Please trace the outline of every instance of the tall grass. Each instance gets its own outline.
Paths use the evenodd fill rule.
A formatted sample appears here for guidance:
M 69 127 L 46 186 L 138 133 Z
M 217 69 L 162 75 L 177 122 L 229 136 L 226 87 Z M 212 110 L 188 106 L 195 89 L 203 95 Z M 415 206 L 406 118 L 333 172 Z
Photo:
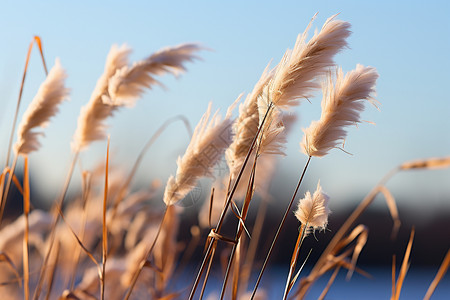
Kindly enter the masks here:
M 192 299 L 206 296 L 209 278 L 218 264 L 222 266 L 221 287 L 212 298 L 229 299 L 264 299 L 266 287 L 260 284 L 287 220 L 294 202 L 299 201 L 295 214 L 300 223 L 298 234 L 291 237 L 295 243 L 286 277 L 283 300 L 289 297 L 304 299 L 315 282 L 327 273 L 332 274 L 320 297 L 325 298 L 340 270 L 347 270 L 348 279 L 356 272 L 366 275 L 356 264 L 366 244 L 369 233 L 368 228 L 358 220 L 379 193 L 384 196 L 395 225 L 393 233 L 401 226 L 395 198 L 385 186 L 389 179 L 404 170 L 446 168 L 450 166 L 449 157 L 405 162 L 388 173 L 369 193 L 335 233 L 325 232 L 333 237 L 318 259 L 308 274 L 302 274 L 306 260 L 299 261 L 302 252 L 309 253 L 303 246 L 305 238 L 316 230 L 325 230 L 331 218 L 328 203 L 334 197 L 324 193 L 320 183 L 314 193 L 307 192 L 301 201 L 297 196 L 314 158 L 332 154 L 333 149 L 343 150 L 349 127 L 358 124 L 367 103 L 376 104 L 374 97 L 378 74 L 375 68 L 359 65 L 345 75 L 334 60 L 335 55 L 348 46 L 347 39 L 350 34 L 350 24 L 333 16 L 308 40 L 308 32 L 314 23 L 315 15 L 304 32 L 298 36 L 293 48 L 286 51 L 278 64 L 272 68 L 268 65 L 250 94 L 241 102 L 241 94 L 229 107 L 224 118 L 209 105 L 192 133 L 185 116 L 170 117 L 152 136 L 126 175 L 114 167 L 114 161 L 109 152 L 109 138 L 105 157 L 94 170 L 81 170 L 83 186 L 78 195 L 63 204 L 80 155 L 88 155 L 87 147 L 92 143 L 104 140 L 108 135 L 105 122 L 121 108 L 134 106 L 145 90 L 159 84 L 158 76 L 169 73 L 176 76 L 187 70 L 185 64 L 194 61 L 202 47 L 197 44 L 184 44 L 163 49 L 130 65 L 128 57 L 131 50 L 127 45 L 112 47 L 107 57 L 104 72 L 100 77 L 89 101 L 81 110 L 72 144 L 73 156 L 67 176 L 59 196 L 51 213 L 33 207 L 30 195 L 29 161 L 33 160 L 32 151 L 39 151 L 41 130 L 58 111 L 57 107 L 70 93 L 64 82 L 66 75 L 57 61 L 18 124 L 16 145 L 8 145 L 6 163 L 0 178 L 1 207 L 0 220 L 5 218 L 3 212 L 7 202 L 12 201 L 9 190 L 15 186 L 23 199 L 23 216 L 0 226 L 0 287 L 3 299 Z M 276 170 L 277 157 L 284 155 L 288 130 L 293 126 L 295 106 L 317 93 L 322 83 L 322 116 L 305 129 L 299 146 L 306 157 L 306 161 L 275 234 L 262 232 L 270 195 L 269 186 Z M 192 138 L 184 154 L 178 158 L 176 174 L 168 178 L 162 197 L 161 181 L 154 181 L 150 187 L 132 190 L 131 185 L 142 158 L 169 124 L 182 120 Z M 179 240 L 180 220 L 185 210 L 181 204 L 203 177 L 215 178 L 214 186 L 195 220 L 189 220 L 191 237 L 189 242 Z M 412 255 L 414 231 L 412 231 L 400 271 L 397 278 L 394 258 L 392 272 L 392 299 L 399 299 Z M 13 138 L 33 41 L 37 43 L 46 69 L 40 37 L 35 37 L 30 45 L 11 134 Z M 424 298 L 429 299 L 449 267 L 448 253 Z M 186 277 L 182 268 L 192 265 L 191 258 L 202 257 L 196 273 Z M 23 183 L 14 175 L 17 163 L 23 157 L 25 163 Z M 215 167 L 225 157 L 228 169 L 225 175 L 215 175 Z M 252 210 L 256 211 L 256 223 L 252 226 L 249 215 Z M 10 166 L 10 149 L 14 149 L 15 157 Z M 239 104 L 238 116 L 233 116 L 233 109 Z M 263 247 L 262 241 L 269 241 L 270 249 Z M 254 283 L 250 274 L 260 274 Z M 263 201 L 255 201 L 255 195 L 262 196 Z M 260 256 L 266 256 L 263 261 L 256 260 Z

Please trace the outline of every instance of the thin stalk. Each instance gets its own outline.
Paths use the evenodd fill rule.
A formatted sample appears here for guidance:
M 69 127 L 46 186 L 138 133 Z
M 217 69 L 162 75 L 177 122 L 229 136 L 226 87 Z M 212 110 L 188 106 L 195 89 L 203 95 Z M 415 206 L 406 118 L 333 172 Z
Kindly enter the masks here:
M 105 176 L 104 195 L 103 204 L 102 227 L 102 274 L 100 282 L 101 286 L 101 300 L 104 300 L 105 290 L 105 285 L 106 263 L 108 251 L 107 246 L 108 245 L 107 238 L 107 228 L 106 217 L 107 207 L 108 185 L 108 177 L 109 161 L 109 157 L 110 139 L 108 136 L 107 149 L 106 161 L 105 172 Z
M 12 146 L 15 128 L 17 122 L 18 114 L 21 102 L 27 71 L 32 50 L 34 42 L 38 45 L 43 63 L 44 70 L 47 77 L 48 73 L 43 53 L 41 41 L 39 36 L 34 36 L 32 41 L 30 43 L 27 54 L 26 59 L 25 65 L 18 97 L 15 113 L 12 126 L 8 147 L 5 166 L 9 166 L 9 160 L 11 153 Z
M 215 230 L 218 233 L 220 230 L 225 217 L 225 216 L 235 192 L 251 154 L 253 152 L 255 144 L 267 117 L 269 113 L 273 106 L 273 103 L 270 103 L 268 108 L 254 138 L 246 156 L 244 160 L 243 164 L 233 185 L 232 189 L 227 198 L 227 200 L 219 218 L 219 220 Z M 213 244 L 215 238 L 211 238 L 205 254 L 199 271 L 189 296 L 189 300 L 192 300 L 199 283 L 200 278 L 203 272 L 206 265 L 207 256 L 210 254 Z
M 48 263 L 49 258 L 55 241 L 56 235 L 56 226 L 59 220 L 60 214 L 57 212 L 62 209 L 64 199 L 68 189 L 78 156 L 80 155 L 78 150 L 74 155 L 64 184 L 63 189 L 56 203 L 55 214 L 50 233 L 49 242 L 49 246 L 46 253 L 41 269 L 39 278 L 33 298 L 35 300 L 39 299 L 40 294 L 42 289 L 43 282 L 45 278 L 45 274 Z
M 168 206 L 166 206 L 163 216 L 162 220 L 161 221 L 155 238 L 151 246 L 146 253 L 144 257 L 143 257 L 137 270 L 133 276 L 130 286 L 130 287 L 127 292 L 124 299 L 128 300 L 131 295 L 133 289 L 141 272 L 145 266 L 148 257 L 151 253 L 153 250 L 154 246 L 155 246 L 162 229 L 162 226 L 166 217 L 168 210 Z
M 17 165 L 18 155 L 15 155 L 11 169 L 9 173 L 9 175 L 8 180 L 4 191 L 2 188 L 1 194 L 0 215 L 0 227 L 3 220 L 4 208 L 5 210 L 6 203 L 8 196 L 10 187 L 13 179 L 16 166 Z
M 255 180 L 255 176 L 257 160 L 258 156 L 255 157 L 253 164 L 249 182 L 243 208 L 241 215 L 242 215 L 241 220 L 245 222 L 249 207 L 253 194 L 253 189 Z M 242 222 L 239 222 L 238 228 L 236 234 L 235 239 L 238 243 L 234 244 L 231 252 L 225 276 L 222 287 L 220 298 L 222 300 L 224 296 L 229 276 L 233 262 L 234 256 L 243 231 L 243 227 Z
M 199 299 L 202 299 L 204 294 L 204 292 L 206 288 L 207 279 L 209 276 L 213 260 L 213 257 L 215 253 L 216 249 L 216 247 L 214 247 L 213 246 L 212 253 L 210 256 L 210 258 L 204 281 L 202 287 Z M 215 246 L 216 246 L 217 242 L 216 240 L 215 242 Z
M 286 300 L 291 288 L 291 282 L 292 276 L 295 270 L 296 265 L 300 251 L 301 246 L 305 237 L 305 233 L 306 231 L 307 225 L 301 224 L 301 228 L 300 229 L 295 247 L 292 256 L 290 264 L 290 267 L 287 279 L 284 293 L 283 300 Z
M 283 228 L 285 221 L 289 213 L 296 196 L 307 169 L 311 160 L 311 156 L 309 156 L 298 183 L 289 204 L 286 210 L 282 220 L 280 224 L 273 240 L 271 246 L 264 262 L 256 283 L 252 293 L 251 298 L 252 299 L 255 297 L 257 288 L 258 288 L 261 279 L 273 250 L 274 246 L 278 239 L 282 228 Z
M 24 284 L 24 299 L 29 300 L 30 296 L 29 287 L 29 231 L 29 223 L 30 201 L 30 194 L 29 175 L 28 162 L 28 158 L 29 157 L 25 156 L 24 169 L 24 178 L 23 191 L 24 189 L 23 200 L 25 225 L 25 229 L 23 243 L 23 262 Z M 9 177 L 12 178 L 12 176 Z
M 241 281 L 243 285 L 243 290 L 246 291 L 248 286 L 248 282 L 252 271 L 252 268 L 260 238 L 265 218 L 268 205 L 268 199 L 263 199 L 262 203 L 258 206 L 258 211 L 254 227 L 253 226 L 252 238 L 250 241 L 246 256 L 241 278 Z

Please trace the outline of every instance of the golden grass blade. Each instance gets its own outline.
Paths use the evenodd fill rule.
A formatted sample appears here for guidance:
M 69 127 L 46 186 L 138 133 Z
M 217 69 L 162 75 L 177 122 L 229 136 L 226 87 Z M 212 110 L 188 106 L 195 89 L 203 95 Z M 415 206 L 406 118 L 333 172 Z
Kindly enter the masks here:
M 299 231 L 298 236 L 294 250 L 292 254 L 291 259 L 289 271 L 285 286 L 284 294 L 283 299 L 286 300 L 291 289 L 293 285 L 292 282 L 292 275 L 294 274 L 299 255 L 301 246 L 303 241 L 306 236 L 306 231 L 309 225 L 307 224 L 301 224 Z
M 213 247 L 209 260 L 208 266 L 206 272 L 206 273 L 202 287 L 200 294 L 199 299 L 200 300 L 202 299 L 205 291 L 206 286 L 209 276 L 213 260 L 214 255 L 217 248 L 217 242 L 215 241 L 213 245 Z
M 393 255 L 392 264 L 392 295 L 396 294 L 395 293 L 396 274 L 396 257 L 397 256 Z
M 214 187 L 213 187 L 211 192 L 209 209 L 208 221 L 209 227 L 212 227 L 211 224 L 212 211 L 213 207 L 214 195 L 214 191 L 215 191 Z
M 103 203 L 102 226 L 102 271 L 100 280 L 101 286 L 101 299 L 104 300 L 105 286 L 106 263 L 108 251 L 107 230 L 106 218 L 107 206 L 108 188 L 109 160 L 110 138 L 108 136 L 107 149 L 106 160 L 105 173 L 105 177 L 104 194 Z
M 395 290 L 395 294 L 393 295 L 392 295 L 391 299 L 395 300 L 399 299 L 403 283 L 406 276 L 407 272 L 408 271 L 410 262 L 409 261 L 413 242 L 415 231 L 414 226 L 411 231 L 410 238 L 405 253 L 402 264 L 396 284 Z
M 393 220 L 394 224 L 391 235 L 391 239 L 395 239 L 398 233 L 399 227 L 400 229 L 401 224 L 395 199 L 388 189 L 384 186 L 380 186 L 380 191 L 384 196 Z
M 6 186 L 4 190 L 3 189 L 3 185 L 1 185 L 0 194 L 0 226 L 1 226 L 3 219 L 4 210 L 6 205 L 6 203 L 9 193 L 10 188 L 17 163 L 18 157 L 19 156 L 15 155 L 12 166 L 10 171 L 10 175 L 8 178 Z
M 43 53 L 42 45 L 41 40 L 39 36 L 34 36 L 32 41 L 30 43 L 27 54 L 25 64 L 23 75 L 18 98 L 14 117 L 10 136 L 7 153 L 5 166 L 9 166 L 9 160 L 11 152 L 16 123 L 17 123 L 18 114 L 21 102 L 22 95 L 28 68 L 31 52 L 33 48 L 33 44 L 36 43 L 40 51 L 41 56 L 46 76 L 48 74 Z
M 356 244 L 354 249 L 353 252 L 351 263 L 351 270 L 350 268 L 347 275 L 347 279 L 348 281 L 351 277 L 356 267 L 356 263 L 359 256 L 368 239 L 368 228 L 365 226 L 360 224 L 356 227 L 355 228 L 349 236 L 350 241 L 357 239 L 356 240 Z
M 291 290 L 295 284 L 301 273 L 301 272 L 306 264 L 307 260 L 308 260 L 310 255 L 312 251 L 312 249 L 311 248 L 307 256 L 304 261 L 295 275 L 292 279 L 289 288 L 289 290 Z
M 333 273 L 328 282 L 326 286 L 319 297 L 318 300 L 323 300 L 329 291 L 330 288 L 334 281 L 337 276 L 338 273 L 340 269 L 340 267 L 338 266 Z
M 421 169 L 433 169 L 446 168 L 450 167 L 450 157 L 443 157 L 439 158 L 432 158 L 420 160 L 417 160 L 406 162 L 399 166 L 400 170 Z
M 12 176 L 12 180 L 17 189 L 19 193 L 23 195 L 23 189 L 16 175 L 14 173 Z M 2 173 L 1 175 L 0 173 L 0 184 L 2 188 L 4 185 L 4 181 L 6 177 L 5 175 L 7 174 L 11 174 L 10 169 L 9 167 L 5 167 Z
M 241 256 L 242 258 L 243 244 L 242 239 L 239 239 L 237 244 L 236 247 L 236 257 L 233 264 L 234 266 L 233 274 L 232 287 L 232 300 L 236 300 L 237 299 L 240 280 Z
M 434 279 L 430 285 L 424 298 L 424 300 L 429 300 L 433 294 L 437 286 L 444 276 L 448 269 L 450 265 L 450 251 L 449 249 L 436 275 Z
M 29 272 L 29 223 L 30 201 L 30 194 L 29 175 L 28 162 L 28 158 L 26 155 L 24 158 L 24 189 L 23 200 L 25 223 L 25 229 L 23 243 L 23 263 L 24 285 L 24 299 L 28 300 L 30 296 L 29 287 L 29 277 L 30 279 Z

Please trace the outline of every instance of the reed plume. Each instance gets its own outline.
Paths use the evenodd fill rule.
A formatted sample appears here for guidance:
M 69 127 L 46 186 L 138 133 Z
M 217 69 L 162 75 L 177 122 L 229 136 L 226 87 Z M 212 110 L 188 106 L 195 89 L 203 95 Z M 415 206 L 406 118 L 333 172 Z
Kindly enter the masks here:
M 274 74 L 273 70 L 269 70 L 269 64 L 263 72 L 263 73 L 258 81 L 255 85 L 252 92 L 248 94 L 244 102 L 239 105 L 239 115 L 233 126 L 234 137 L 232 143 L 225 153 L 226 161 L 231 173 L 232 177 L 235 178 L 239 172 L 255 136 L 258 130 L 259 122 L 259 114 L 257 101 L 262 91 Z
M 240 96 L 230 107 L 227 112 L 226 116 L 222 121 L 217 111 L 211 118 L 211 107 L 212 103 L 210 103 L 207 110 L 195 128 L 193 135 L 184 155 L 178 158 L 177 162 L 178 168 L 175 176 L 170 176 L 167 183 L 164 194 L 164 201 L 167 206 L 174 204 L 185 197 L 195 185 L 198 179 L 205 176 L 212 177 L 212 169 L 222 156 L 232 141 L 232 125 L 234 120 L 231 117 L 232 110 L 240 98 Z
M 192 61 L 195 57 L 192 53 L 201 49 L 197 44 L 184 44 L 171 48 L 164 48 L 144 60 L 135 63 L 131 66 L 128 65 L 128 56 L 131 51 L 127 46 L 123 45 L 121 47 L 113 46 L 107 58 L 104 72 L 98 81 L 96 86 L 87 105 L 82 108 L 78 120 L 78 126 L 75 133 L 72 147 L 75 152 L 79 151 L 85 148 L 92 142 L 106 138 L 106 126 L 104 123 L 105 119 L 113 115 L 116 110 L 124 106 L 132 106 L 135 102 L 142 94 L 145 88 L 150 88 L 158 82 L 153 76 L 167 73 L 171 73 L 177 75 L 185 70 L 183 63 L 187 61 Z
M 59 110 L 58 107 L 64 99 L 68 97 L 69 93 L 69 89 L 65 87 L 65 82 L 67 75 L 60 63 L 59 59 L 55 59 L 55 64 L 44 81 L 41 85 L 37 93 L 24 113 L 21 122 L 19 123 L 17 132 L 18 138 L 14 146 L 15 153 L 18 154 L 26 155 L 33 151 L 38 151 L 40 144 L 38 137 L 45 134 L 40 131 L 33 131 L 37 127 L 46 127 L 51 117 L 57 114 Z
M 319 180 L 316 190 L 312 196 L 309 191 L 307 191 L 304 198 L 300 200 L 295 215 L 302 224 L 308 228 L 306 232 L 307 234 L 309 229 L 318 230 L 324 230 L 328 223 L 328 215 L 331 213 L 328 207 L 329 197 L 323 190 L 321 186 Z
M 108 95 L 103 95 L 103 102 L 114 105 L 134 106 L 135 102 L 142 94 L 145 88 L 150 88 L 156 84 L 162 84 L 153 76 L 168 73 L 177 76 L 187 70 L 183 64 L 187 61 L 192 61 L 197 57 L 193 54 L 202 49 L 198 44 L 190 43 L 188 44 L 183 44 L 173 47 L 167 47 L 162 49 L 143 60 L 136 62 L 131 66 L 126 66 L 120 69 L 109 79 L 108 88 Z
M 286 109 L 299 104 L 298 99 L 312 97 L 312 92 L 321 86 L 314 80 L 319 76 L 324 74 L 330 66 L 334 65 L 333 59 L 334 55 L 347 46 L 347 38 L 350 34 L 350 23 L 335 19 L 336 15 L 334 15 L 325 22 L 320 32 L 316 32 L 310 40 L 306 42 L 308 32 L 315 17 L 315 15 L 304 32 L 298 36 L 295 44 L 292 50 L 287 50 L 277 67 L 275 74 L 268 88 L 268 92 L 271 102 L 276 106 L 282 109 Z
M 346 139 L 347 133 L 344 127 L 356 124 L 360 122 L 360 114 L 364 108 L 364 100 L 374 103 L 373 95 L 375 92 L 375 86 L 378 74 L 375 68 L 371 67 L 365 67 L 358 64 L 355 70 L 351 71 L 344 76 L 342 69 L 337 70 L 335 87 L 330 73 L 323 87 L 322 111 L 320 120 L 312 122 L 308 128 L 303 130 L 304 134 L 303 140 L 300 144 L 302 151 L 309 156 L 315 156 L 320 157 L 326 155 L 331 149 L 335 148 Z
M 99 78 L 89 101 L 86 105 L 82 107 L 78 119 L 78 124 L 73 138 L 72 147 L 73 151 L 76 152 L 85 149 L 91 142 L 106 138 L 106 126 L 103 122 L 107 117 L 112 116 L 117 107 L 109 105 L 105 105 L 102 100 L 103 95 L 107 94 L 108 90 L 108 84 L 109 80 L 117 71 L 128 64 L 128 57 L 131 51 L 129 47 L 125 45 L 119 47 L 113 44 L 107 57 L 103 74 Z

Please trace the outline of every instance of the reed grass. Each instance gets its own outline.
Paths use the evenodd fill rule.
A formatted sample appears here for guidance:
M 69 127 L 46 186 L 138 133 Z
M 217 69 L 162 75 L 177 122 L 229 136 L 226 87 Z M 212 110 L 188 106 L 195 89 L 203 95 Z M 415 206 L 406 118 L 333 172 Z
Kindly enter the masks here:
M 110 142 L 108 138 L 104 159 L 95 170 L 81 170 L 83 184 L 80 193 L 64 206 L 67 191 L 81 155 L 89 155 L 87 149 L 91 143 L 105 139 L 108 135 L 106 121 L 121 108 L 134 106 L 146 90 L 161 84 L 156 76 L 167 74 L 177 76 L 187 70 L 185 64 L 198 59 L 197 54 L 204 47 L 193 43 L 164 48 L 140 61 L 129 63 L 130 48 L 125 45 L 112 47 L 107 57 L 104 70 L 88 102 L 81 110 L 72 143 L 73 156 L 60 194 L 53 204 L 53 215 L 33 208 L 30 189 L 30 152 L 39 150 L 37 127 L 43 127 L 58 110 L 57 106 L 69 95 L 64 83 L 66 75 L 57 61 L 17 128 L 18 138 L 13 149 L 13 138 L 32 47 L 35 43 L 39 48 L 46 73 L 41 38 L 34 37 L 28 51 L 7 153 L 6 162 L 0 177 L 1 197 L 0 218 L 1 222 L 9 188 L 16 186 L 23 200 L 23 216 L 0 227 L 0 289 L 5 288 L 5 299 L 190 299 L 206 297 L 216 299 L 268 299 L 267 287 L 260 284 L 287 220 L 314 157 L 328 156 L 333 149 L 343 149 L 349 127 L 358 124 L 366 103 L 378 104 L 374 98 L 378 74 L 375 68 L 360 65 L 346 74 L 337 66 L 333 57 L 348 46 L 351 25 L 334 15 L 308 40 L 315 16 L 275 67 L 268 65 L 251 91 L 239 105 L 242 94 L 229 107 L 224 118 L 213 112 L 211 102 L 192 133 L 187 117 L 181 115 L 169 118 L 151 135 L 129 170 L 119 173 L 110 152 Z M 291 237 L 295 243 L 290 260 L 283 297 L 305 298 L 313 285 L 321 278 L 331 275 L 319 298 L 324 299 L 332 289 L 339 272 L 346 271 L 349 280 L 355 272 L 370 277 L 368 273 L 358 267 L 358 260 L 367 244 L 370 230 L 360 218 L 379 194 L 383 195 L 394 223 L 392 234 L 394 239 L 401 225 L 400 214 L 394 195 L 386 186 L 394 175 L 413 170 L 430 170 L 450 167 L 449 157 L 414 160 L 400 164 L 381 179 L 336 232 L 324 234 L 334 235 L 307 276 L 302 272 L 311 252 L 301 261 L 305 238 L 317 230 L 325 230 L 329 221 L 328 197 L 319 183 L 314 194 L 307 192 L 299 202 L 295 215 L 300 222 L 298 234 Z M 322 116 L 306 129 L 299 145 L 307 160 L 274 235 L 263 231 L 264 220 L 270 212 L 270 184 L 273 178 L 278 157 L 285 155 L 287 133 L 296 118 L 294 107 L 318 92 L 322 81 Z M 178 158 L 176 174 L 168 179 L 163 191 L 157 181 L 148 187 L 134 191 L 131 185 L 143 157 L 169 125 L 177 121 L 183 121 L 191 140 L 184 154 Z M 205 177 L 214 178 L 215 183 L 195 221 L 189 220 L 190 241 L 180 241 L 178 234 L 183 230 L 180 219 L 185 210 L 180 205 L 200 180 Z M 411 261 L 414 235 L 413 228 L 398 275 L 394 256 L 392 267 L 392 299 L 399 299 Z M 429 300 L 450 265 L 448 251 L 425 296 Z M 214 296 L 208 295 L 208 283 L 220 264 L 221 287 Z M 190 285 L 183 272 L 194 257 L 202 257 L 196 272 L 189 271 Z M 24 177 L 22 183 L 14 174 L 20 156 L 24 158 Z M 228 170 L 225 174 L 216 174 L 215 167 L 225 157 Z M 252 227 L 250 213 L 255 209 L 256 220 Z M 16 154 L 10 167 L 9 162 L 11 148 Z M 233 110 L 239 104 L 238 117 L 233 117 Z M 255 282 L 251 282 L 252 274 L 259 274 Z M 255 199 L 256 194 L 264 199 L 258 203 Z M 154 204 L 165 204 L 163 209 Z

